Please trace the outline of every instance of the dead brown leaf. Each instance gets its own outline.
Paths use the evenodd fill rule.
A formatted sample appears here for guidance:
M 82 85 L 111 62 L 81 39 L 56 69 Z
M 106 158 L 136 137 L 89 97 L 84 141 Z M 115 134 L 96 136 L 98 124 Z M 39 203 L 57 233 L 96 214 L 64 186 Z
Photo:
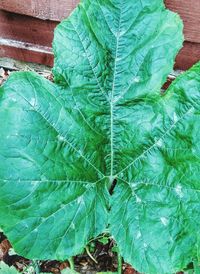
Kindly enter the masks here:
M 8 252 L 11 247 L 11 246 L 7 239 L 4 239 L 0 244 L 0 260 L 3 260 L 3 258 Z

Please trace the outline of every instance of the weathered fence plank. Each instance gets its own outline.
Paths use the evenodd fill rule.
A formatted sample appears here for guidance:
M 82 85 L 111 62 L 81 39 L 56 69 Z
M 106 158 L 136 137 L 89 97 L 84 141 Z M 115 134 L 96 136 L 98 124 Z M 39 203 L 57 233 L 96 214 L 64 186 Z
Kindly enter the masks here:
M 184 22 L 184 32 L 186 41 L 200 43 L 200 27 L 199 29 L 200 23 L 200 0 L 165 0 L 166 5 L 169 9 L 179 13 Z
M 68 16 L 72 9 L 76 6 L 79 1 L 77 0 L 8 0 L 1 0 L 0 7 L 2 9 L 11 12 L 27 15 L 45 20 L 48 20 L 59 21 Z

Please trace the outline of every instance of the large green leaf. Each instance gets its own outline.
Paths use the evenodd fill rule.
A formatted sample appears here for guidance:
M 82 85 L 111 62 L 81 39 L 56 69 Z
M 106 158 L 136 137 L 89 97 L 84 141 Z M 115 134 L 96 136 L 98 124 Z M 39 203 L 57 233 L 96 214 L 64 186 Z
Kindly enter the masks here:
M 100 233 L 105 229 L 107 222 L 107 190 L 105 186 L 105 179 L 103 173 L 104 167 L 101 160 L 95 152 L 97 145 L 103 148 L 105 141 L 105 137 L 92 129 L 88 123 L 83 123 L 84 119 L 76 108 L 72 107 L 73 100 L 72 96 L 34 73 L 23 73 L 13 73 L 1 90 L 0 117 L 1 130 L 0 139 L 0 160 L 1 166 L 0 170 L 1 186 L 0 195 L 1 199 L 0 208 L 1 225 L 4 231 L 8 236 L 16 251 L 29 258 L 42 259 L 57 258 L 61 260 L 80 252 L 89 239 Z M 96 166 L 103 171 L 98 170 Z
M 165 95 L 149 96 L 140 100 L 139 104 L 133 101 L 129 104 L 124 123 L 133 123 L 132 127 L 136 135 L 134 139 L 135 148 L 131 153 L 129 163 L 117 173 L 118 182 L 113 195 L 110 221 L 111 225 L 111 232 L 118 244 L 119 248 L 125 259 L 142 272 L 147 273 L 158 273 L 173 273 L 185 267 L 197 255 L 198 247 L 198 236 L 200 228 L 200 183 L 199 179 L 200 171 L 200 62 L 186 73 L 179 77 L 171 86 Z
M 165 96 L 161 96 L 160 90 L 173 66 L 175 57 L 182 44 L 182 23 L 177 15 L 165 9 L 162 0 L 83 0 L 69 18 L 61 23 L 56 29 L 54 43 L 55 63 L 54 67 L 55 85 L 33 73 L 14 73 L 0 90 L 0 224 L 17 252 L 26 257 L 34 259 L 65 259 L 80 252 L 88 241 L 103 231 L 109 225 L 110 232 L 117 242 L 122 255 L 125 259 L 140 271 L 146 273 L 172 273 L 185 267 L 196 255 L 198 247 L 199 217 L 200 209 L 198 179 L 200 172 L 199 118 L 200 104 L 200 68 L 199 64 L 183 75 L 171 86 Z M 114 180 L 118 180 L 113 195 L 109 196 L 108 192 Z

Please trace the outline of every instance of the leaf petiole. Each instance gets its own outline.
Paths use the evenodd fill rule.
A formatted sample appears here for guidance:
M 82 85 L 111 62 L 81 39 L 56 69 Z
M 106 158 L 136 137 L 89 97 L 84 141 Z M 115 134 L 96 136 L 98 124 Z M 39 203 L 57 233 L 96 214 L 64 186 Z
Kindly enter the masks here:
M 74 260 L 73 257 L 69 258 L 68 260 L 70 267 L 71 270 L 75 270 Z
M 97 260 L 94 258 L 90 252 L 88 247 L 86 245 L 85 249 L 87 253 L 87 254 L 92 260 L 93 262 L 94 260 L 95 264 L 98 264 Z
M 117 253 L 118 266 L 117 273 L 120 274 L 122 273 L 122 257 L 120 253 L 119 254 L 119 249 Z
M 33 259 L 32 263 L 35 273 L 36 274 L 40 274 L 40 269 L 38 261 L 34 260 Z

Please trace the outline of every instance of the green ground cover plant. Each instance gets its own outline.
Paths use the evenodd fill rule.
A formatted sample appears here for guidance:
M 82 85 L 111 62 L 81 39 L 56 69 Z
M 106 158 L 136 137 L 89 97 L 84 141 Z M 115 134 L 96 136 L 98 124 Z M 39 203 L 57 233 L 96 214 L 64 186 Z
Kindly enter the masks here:
M 162 0 L 83 0 L 69 17 L 56 27 L 53 45 L 55 60 L 53 71 L 54 84 L 33 72 L 14 72 L 0 90 L 0 226 L 12 244 L 16 252 L 25 257 L 36 260 L 56 259 L 65 260 L 81 252 L 91 238 L 95 238 L 106 230 L 116 242 L 120 253 L 126 261 L 142 273 L 174 273 L 186 267 L 188 263 L 199 258 L 200 194 L 200 62 L 178 77 L 163 95 L 161 89 L 173 67 L 175 58 L 183 42 L 182 23 L 178 15 L 166 9 Z

